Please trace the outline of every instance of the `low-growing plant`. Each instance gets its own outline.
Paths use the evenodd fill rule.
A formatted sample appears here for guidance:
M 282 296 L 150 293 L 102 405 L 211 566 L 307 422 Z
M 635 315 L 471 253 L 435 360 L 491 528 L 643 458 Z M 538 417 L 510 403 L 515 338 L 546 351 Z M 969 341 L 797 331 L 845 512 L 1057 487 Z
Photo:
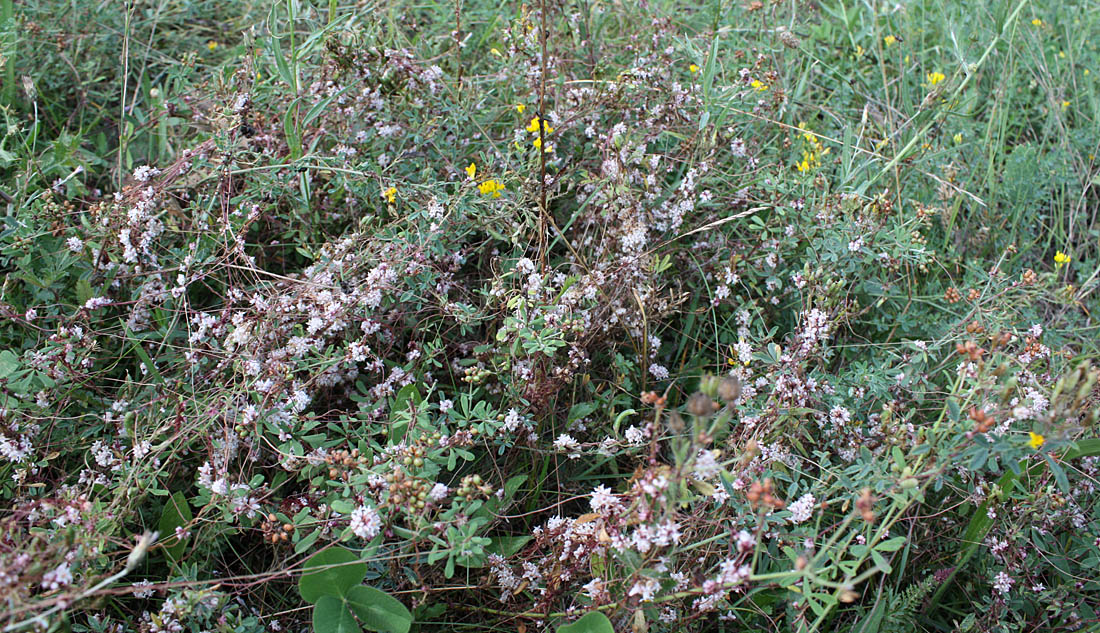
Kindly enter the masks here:
M 1064 3 L 777 3 L 320 3 L 297 0 L 270 4 L 170 2 L 0 4 L 1 220 L 0 373 L 0 578 L 3 633 L 33 629 L 104 633 L 312 631 L 334 633 L 551 628 L 562 633 L 741 630 L 958 631 L 1091 630 L 1098 620 L 1100 545 L 1096 290 L 1100 286 L 1097 205 L 1096 12 Z

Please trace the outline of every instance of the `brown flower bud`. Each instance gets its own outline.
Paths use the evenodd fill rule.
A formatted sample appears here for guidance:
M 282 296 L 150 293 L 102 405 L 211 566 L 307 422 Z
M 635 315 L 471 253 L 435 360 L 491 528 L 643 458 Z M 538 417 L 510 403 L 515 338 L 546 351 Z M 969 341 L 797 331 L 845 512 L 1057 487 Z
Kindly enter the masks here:
M 697 392 L 689 398 L 687 405 L 688 412 L 697 417 L 705 417 L 713 414 L 713 401 L 706 395 L 701 392 Z
M 718 387 L 718 395 L 723 401 L 728 403 L 736 400 L 740 397 L 742 389 L 740 381 L 735 377 L 729 376 L 722 379 Z
M 686 426 L 682 417 L 679 412 L 674 410 L 667 415 L 667 422 L 670 433 L 679 434 L 683 432 Z
M 792 49 L 798 49 L 801 42 L 800 38 L 796 35 L 788 30 L 786 27 L 781 26 L 776 29 L 780 42 L 785 46 Z

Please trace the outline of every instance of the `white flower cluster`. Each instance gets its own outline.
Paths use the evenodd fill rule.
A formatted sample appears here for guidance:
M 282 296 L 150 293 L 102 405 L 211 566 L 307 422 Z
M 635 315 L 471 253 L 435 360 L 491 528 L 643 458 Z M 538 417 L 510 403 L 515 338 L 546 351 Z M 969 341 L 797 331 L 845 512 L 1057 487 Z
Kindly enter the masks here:
M 789 520 L 792 524 L 799 524 L 804 522 L 811 517 L 815 502 L 814 496 L 809 493 L 805 493 L 795 502 L 790 505 L 789 509 L 791 513 Z
M 377 512 L 373 508 L 363 505 L 352 511 L 350 522 L 350 528 L 355 535 L 366 540 L 372 539 L 380 533 L 382 524 L 381 519 Z

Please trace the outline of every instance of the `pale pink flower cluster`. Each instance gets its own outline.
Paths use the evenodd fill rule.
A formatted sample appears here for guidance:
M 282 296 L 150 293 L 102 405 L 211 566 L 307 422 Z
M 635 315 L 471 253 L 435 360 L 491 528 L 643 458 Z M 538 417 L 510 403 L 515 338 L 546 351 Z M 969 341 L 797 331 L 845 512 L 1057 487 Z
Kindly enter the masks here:
M 382 524 L 381 518 L 373 508 L 365 505 L 361 505 L 352 512 L 349 526 L 353 533 L 360 538 L 367 540 L 372 539 L 380 533 Z

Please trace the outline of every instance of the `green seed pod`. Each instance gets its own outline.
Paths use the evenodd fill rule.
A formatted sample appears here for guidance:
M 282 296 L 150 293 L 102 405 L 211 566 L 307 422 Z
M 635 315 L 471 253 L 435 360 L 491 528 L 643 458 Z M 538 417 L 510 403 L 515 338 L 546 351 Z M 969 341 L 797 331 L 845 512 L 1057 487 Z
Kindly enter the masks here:
M 712 375 L 707 375 L 702 378 L 700 382 L 699 389 L 700 392 L 712 398 L 717 394 L 718 378 Z

